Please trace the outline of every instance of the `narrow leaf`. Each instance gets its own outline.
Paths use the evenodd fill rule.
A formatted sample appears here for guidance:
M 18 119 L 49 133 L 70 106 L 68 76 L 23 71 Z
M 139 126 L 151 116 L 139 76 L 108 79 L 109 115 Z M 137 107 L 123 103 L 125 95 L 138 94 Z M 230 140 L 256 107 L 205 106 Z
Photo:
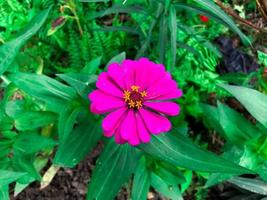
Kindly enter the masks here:
M 266 127 L 267 127 L 267 95 L 261 93 L 256 90 L 244 87 L 221 84 L 220 86 L 222 87 L 230 93 L 236 98 L 240 101 L 240 102 L 251 114 L 254 117 L 262 124 Z
M 217 172 L 237 174 L 247 173 L 251 173 L 251 171 L 244 168 L 222 158 L 216 155 L 197 146 L 189 139 L 181 134 L 177 134 L 174 136 L 171 132 L 166 134 L 162 134 L 158 136 L 154 136 L 152 140 L 149 144 L 143 144 L 139 146 L 142 150 L 151 155 L 157 157 L 157 158 L 178 166 L 193 170 L 205 172 Z
M 44 23 L 48 16 L 50 9 L 46 9 L 48 10 L 41 11 L 37 16 L 35 16 L 29 24 L 21 34 L 20 36 L 13 40 L 4 44 L 5 45 L 0 46 L 0 75 L 1 75 L 7 70 L 10 65 L 14 60 L 19 50 L 23 44 L 39 30 Z
M 87 200 L 103 199 L 108 200 L 113 200 L 117 193 L 120 189 L 123 184 L 128 180 L 135 169 L 136 161 L 137 163 L 136 154 L 136 150 L 128 145 L 121 145 L 115 144 L 112 140 L 105 148 L 97 163 L 96 167 L 93 173 L 92 178 L 90 182 L 88 187 Z

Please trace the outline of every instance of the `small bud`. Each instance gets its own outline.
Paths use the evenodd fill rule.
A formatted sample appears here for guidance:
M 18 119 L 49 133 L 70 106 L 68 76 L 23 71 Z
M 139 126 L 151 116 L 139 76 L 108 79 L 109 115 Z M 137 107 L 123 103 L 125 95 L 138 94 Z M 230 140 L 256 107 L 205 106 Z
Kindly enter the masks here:
M 205 23 L 209 22 L 209 18 L 207 16 L 201 15 L 199 17 L 201 21 Z

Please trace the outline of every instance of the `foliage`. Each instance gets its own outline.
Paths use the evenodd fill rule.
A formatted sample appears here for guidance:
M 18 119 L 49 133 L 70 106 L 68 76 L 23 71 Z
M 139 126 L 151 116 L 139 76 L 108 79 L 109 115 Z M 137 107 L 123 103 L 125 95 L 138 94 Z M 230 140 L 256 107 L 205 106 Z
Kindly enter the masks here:
M 0 130 L 0 199 L 9 199 L 8 191 L 11 184 L 15 183 L 15 191 L 16 195 L 34 181 L 41 181 L 44 176 L 41 172 L 47 165 L 51 157 L 55 167 L 74 167 L 88 155 L 99 142 L 105 146 L 97 162 L 91 179 L 88 185 L 87 199 L 113 199 L 124 185 L 131 188 L 131 199 L 136 200 L 145 199 L 151 187 L 164 196 L 171 199 L 182 199 L 193 180 L 193 174 L 203 180 L 207 180 L 204 187 L 198 186 L 195 199 L 207 198 L 209 187 L 224 181 L 231 183 L 245 190 L 266 196 L 267 175 L 266 171 L 267 95 L 266 54 L 258 51 L 258 59 L 261 65 L 260 71 L 241 76 L 240 86 L 226 84 L 232 77 L 223 78 L 215 70 L 222 56 L 213 41 L 216 37 L 231 30 L 240 37 L 245 46 L 252 43 L 228 15 L 223 12 L 213 1 L 200 0 L 174 1 L 153 0 L 149 1 L 140 0 L 136 1 L 85 1 L 71 0 L 61 1 L 47 0 L 25 1 L 9 0 L 0 2 L 0 98 Z M 159 63 L 163 63 L 183 90 L 184 96 L 179 100 L 182 110 L 178 117 L 172 118 L 173 128 L 171 132 L 153 137 L 150 143 L 135 147 L 115 144 L 112 139 L 104 139 L 100 124 L 102 117 L 92 115 L 88 109 L 89 103 L 87 96 L 95 87 L 97 76 L 112 62 L 120 62 L 126 58 L 147 57 Z M 206 148 L 204 137 L 192 126 L 192 121 L 203 124 L 209 131 L 214 131 L 226 141 L 221 151 L 222 155 L 217 155 Z M 248 110 L 250 118 L 225 104 L 230 95 L 234 97 Z M 205 15 L 211 19 L 205 24 L 199 20 L 199 15 Z M 237 177 L 242 174 L 253 174 L 257 179 Z M 214 93 L 215 103 L 208 104 L 210 98 Z M 255 84 L 249 84 L 255 76 L 257 80 Z M 232 79 L 237 79 L 238 75 L 234 74 Z

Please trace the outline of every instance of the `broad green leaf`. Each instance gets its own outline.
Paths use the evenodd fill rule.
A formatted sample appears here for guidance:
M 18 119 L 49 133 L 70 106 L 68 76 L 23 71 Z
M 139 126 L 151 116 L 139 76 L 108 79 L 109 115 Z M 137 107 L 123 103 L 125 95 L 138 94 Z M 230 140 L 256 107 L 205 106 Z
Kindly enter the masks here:
M 22 152 L 20 153 L 29 154 L 34 153 L 44 149 L 48 147 L 53 147 L 56 143 L 53 139 L 49 138 L 33 133 L 20 133 L 16 139 L 13 146 L 15 150 Z
M 134 175 L 134 179 L 133 184 L 131 198 L 132 196 L 132 200 L 145 200 L 147 199 L 147 195 L 149 191 L 150 183 L 150 174 L 146 166 L 146 162 L 144 156 L 139 162 Z
M 261 135 L 258 129 L 252 124 L 237 112 L 229 107 L 218 102 L 218 111 L 220 124 L 224 131 L 228 140 L 238 145 L 243 146 L 245 142 Z
M 58 128 L 59 140 L 61 144 L 68 136 L 71 132 L 75 123 L 76 123 L 76 119 L 79 114 L 83 109 L 84 108 L 79 105 L 72 104 L 74 103 L 72 102 L 71 102 L 66 105 L 64 110 L 60 113 L 59 117 Z
M 21 89 L 28 94 L 43 102 L 45 102 L 48 110 L 56 112 L 60 112 L 61 109 L 64 109 L 66 103 L 72 100 L 77 97 L 77 95 L 74 89 L 70 87 L 63 84 L 56 80 L 44 75 L 33 74 L 27 73 L 17 73 L 15 74 L 11 74 L 8 76 L 11 81 L 15 84 L 17 85 L 17 87 Z
M 247 178 L 239 177 L 235 177 L 227 181 L 241 188 L 249 191 L 255 193 L 263 195 L 267 195 L 267 183 L 260 180 Z
M 100 124 L 92 120 L 88 117 L 88 119 L 86 119 L 81 122 L 79 122 L 79 124 L 68 136 L 59 146 L 55 157 L 53 161 L 54 164 L 57 165 L 65 167 L 73 167 L 81 161 L 93 148 L 102 135 L 102 131 L 100 127 Z
M 136 149 L 126 144 L 122 145 L 115 144 L 111 139 L 110 142 L 105 148 L 98 161 L 93 173 L 92 178 L 90 182 L 88 187 L 87 200 L 103 199 L 108 200 L 113 200 L 123 184 L 128 180 L 133 172 L 134 172 L 137 161 L 136 155 Z
M 247 36 L 243 33 L 241 31 L 236 25 L 232 19 L 222 10 L 211 0 L 193 0 L 202 6 L 206 9 L 213 13 L 217 16 L 224 22 L 228 25 L 228 27 L 238 34 L 240 37 L 243 43 L 246 45 L 250 44 L 250 41 Z
M 41 11 L 37 16 L 35 16 L 29 24 L 21 34 L 15 39 L 0 46 L 0 75 L 1 75 L 7 70 L 10 65 L 14 60 L 19 50 L 23 44 L 39 30 L 44 23 L 48 16 L 50 9 L 46 9 L 48 10 Z
M 88 63 L 86 65 L 81 71 L 81 73 L 90 74 L 96 74 L 97 69 L 100 67 L 101 63 L 101 61 L 102 57 L 100 57 L 102 56 L 98 57 L 92 60 Z
M 106 69 L 111 63 L 117 62 L 115 63 L 120 63 L 124 60 L 126 59 L 126 54 L 127 53 L 123 52 L 117 55 L 112 58 L 111 59 L 106 65 Z
M 43 126 L 48 125 L 52 123 L 56 120 L 57 117 L 58 116 L 51 112 L 41 111 L 28 111 L 30 112 L 25 112 L 15 117 L 15 126 L 17 129 L 22 131 L 35 129 Z
M 65 81 L 71 86 L 82 96 L 85 90 L 87 94 L 88 92 L 88 88 L 89 84 L 96 82 L 98 76 L 90 74 L 72 73 L 67 73 L 69 74 L 57 74 L 58 77 Z
M 225 134 L 223 129 L 220 123 L 219 115 L 218 110 L 215 106 L 213 106 L 206 104 L 201 104 L 201 106 L 203 113 L 203 119 L 205 123 L 208 127 L 213 128 L 216 132 L 220 134 L 224 137 L 226 137 L 226 134 Z
M 178 187 L 178 185 L 172 185 L 166 182 L 160 177 L 157 175 L 153 173 L 152 172 L 150 176 L 151 178 L 151 184 L 155 190 L 167 197 L 172 199 L 179 200 L 183 200 L 182 194 L 181 193 Z
M 4 185 L 6 186 L 0 186 L 0 199 L 3 200 L 9 200 L 9 189 L 8 185 Z
M 35 181 L 35 178 L 32 177 L 27 174 L 26 175 L 17 180 L 14 190 L 14 195 L 15 197 L 31 184 L 31 183 Z M 47 165 L 48 161 L 48 157 L 44 157 L 40 156 L 41 157 L 37 157 L 34 162 L 34 166 L 36 167 L 37 171 L 40 171 Z
M 267 127 L 267 95 L 261 93 L 256 90 L 244 87 L 221 84 L 220 86 L 222 87 L 234 96 L 251 114 L 254 117 L 262 124 L 266 127 Z
M 173 133 L 167 133 L 153 137 L 151 142 L 147 144 L 143 144 L 139 146 L 142 150 L 151 155 L 174 165 L 197 171 L 208 172 L 218 172 L 235 174 L 250 173 L 252 172 L 246 169 L 218 156 L 195 145 L 191 140 L 184 136 L 180 134 L 173 135 Z
M 171 35 L 171 52 L 172 62 L 171 66 L 174 67 L 175 67 L 176 63 L 177 45 L 176 46 L 177 29 L 176 14 L 176 10 L 174 6 L 170 6 L 170 10 L 169 23 L 169 27 Z
M 21 172 L 12 171 L 6 170 L 1 170 L 0 168 L 0 187 L 7 185 L 13 182 L 21 177 L 27 173 Z
M 29 182 L 29 178 L 33 178 L 40 181 L 41 179 L 41 177 L 38 171 L 36 166 L 34 164 L 35 159 L 35 155 L 34 154 L 30 155 L 23 154 L 21 151 L 15 151 L 12 161 L 14 163 L 12 163 L 13 168 L 19 171 L 23 171 L 28 173 L 27 174 L 19 179 L 18 181 L 21 183 L 26 184 Z

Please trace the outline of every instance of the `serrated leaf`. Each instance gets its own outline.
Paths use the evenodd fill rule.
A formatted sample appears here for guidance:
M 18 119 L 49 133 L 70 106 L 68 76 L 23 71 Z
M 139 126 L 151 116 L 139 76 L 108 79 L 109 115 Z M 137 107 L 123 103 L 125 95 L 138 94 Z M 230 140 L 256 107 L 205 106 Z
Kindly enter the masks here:
M 81 122 L 79 122 L 79 124 L 69 135 L 59 146 L 55 157 L 53 161 L 54 164 L 59 166 L 68 167 L 72 168 L 73 167 L 81 161 L 93 148 L 102 135 L 102 132 L 100 124 L 92 120 L 86 120 L 86 119 Z
M 122 145 L 115 144 L 111 139 L 110 142 L 105 148 L 98 161 L 93 173 L 92 178 L 90 182 L 88 187 L 87 200 L 103 199 L 108 200 L 113 200 L 117 193 L 120 189 L 123 184 L 129 179 L 135 168 L 137 161 L 136 154 L 136 150 L 132 147 L 126 144 Z
M 197 146 L 190 140 L 186 137 L 180 134 L 173 135 L 173 133 L 167 133 L 153 137 L 151 142 L 147 144 L 143 144 L 139 146 L 142 150 L 151 155 L 159 159 L 170 163 L 176 166 L 180 166 L 189 169 L 197 171 L 208 172 L 218 172 L 236 174 L 248 173 L 252 173 L 251 171 L 246 169 L 231 162 L 216 155 Z
M 15 39 L 0 46 L 0 75 L 1 75 L 7 70 L 10 65 L 14 60 L 19 50 L 23 44 L 39 30 L 44 23 L 47 18 L 50 11 L 50 9 L 46 9 L 48 10 L 41 11 L 38 15 L 34 17 L 27 27 L 25 29 L 20 35 L 20 36 Z
M 254 117 L 263 125 L 267 128 L 267 95 L 261 93 L 256 90 L 244 87 L 228 85 L 224 84 L 219 85 L 222 87 L 234 96 L 251 114 Z

